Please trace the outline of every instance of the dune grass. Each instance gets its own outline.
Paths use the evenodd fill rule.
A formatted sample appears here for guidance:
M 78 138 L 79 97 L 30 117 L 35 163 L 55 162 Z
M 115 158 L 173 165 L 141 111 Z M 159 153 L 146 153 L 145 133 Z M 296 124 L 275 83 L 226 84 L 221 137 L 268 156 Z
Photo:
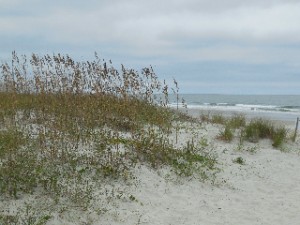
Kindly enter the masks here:
M 250 141 L 253 142 L 258 142 L 259 139 L 266 138 L 270 139 L 273 141 L 272 145 L 277 148 L 278 147 L 282 146 L 283 143 L 287 140 L 287 136 L 288 132 L 286 128 L 282 126 L 283 127 L 277 127 L 270 121 L 259 118 L 251 120 L 244 130 L 244 135 L 245 139 Z
M 288 130 L 283 126 L 275 126 L 273 122 L 269 120 L 261 118 L 255 118 L 247 122 L 245 116 L 240 114 L 236 114 L 232 116 L 227 118 L 219 113 L 220 114 L 206 115 L 201 115 L 200 119 L 203 121 L 222 125 L 225 127 L 220 130 L 219 136 L 218 134 L 218 139 L 228 142 L 232 141 L 234 137 L 234 130 L 239 129 L 240 131 L 240 142 L 245 140 L 250 142 L 257 143 L 261 139 L 268 139 L 272 140 L 272 145 L 276 148 L 280 148 L 288 139 Z
M 94 61 L 77 62 L 67 55 L 40 56 L 33 54 L 29 58 L 25 55 L 19 57 L 14 51 L 12 57 L 12 64 L 5 63 L 1 65 L 0 118 L 0 190 L 3 199 L 18 199 L 24 194 L 45 194 L 53 198 L 57 202 L 63 197 L 76 204 L 87 207 L 93 199 L 93 190 L 107 182 L 117 180 L 121 182 L 129 182 L 133 177 L 132 170 L 138 165 L 145 165 L 157 170 L 164 167 L 168 167 L 179 176 L 192 176 L 196 173 L 201 174 L 205 177 L 205 171 L 215 169 L 216 160 L 211 156 L 203 152 L 200 147 L 187 141 L 182 147 L 178 148 L 169 140 L 169 135 L 173 132 L 176 121 L 194 121 L 188 117 L 170 110 L 167 106 L 169 90 L 167 83 L 159 81 L 152 68 L 144 68 L 139 72 L 132 69 L 127 69 L 122 65 L 119 71 L 113 65 L 98 58 L 96 53 Z M 10 218 L 1 214 L 0 223 Z M 175 80 L 175 93 L 178 97 L 178 85 Z M 158 100 L 154 96 L 159 93 L 163 94 Z

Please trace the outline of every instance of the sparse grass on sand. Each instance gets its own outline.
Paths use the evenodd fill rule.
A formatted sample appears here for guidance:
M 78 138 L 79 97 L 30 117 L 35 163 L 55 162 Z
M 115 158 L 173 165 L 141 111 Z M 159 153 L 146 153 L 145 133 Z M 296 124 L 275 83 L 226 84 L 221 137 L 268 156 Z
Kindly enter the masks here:
M 141 168 L 146 168 L 158 174 L 164 174 L 164 177 L 186 180 L 186 178 L 214 182 L 215 176 L 220 170 L 211 140 L 201 135 L 201 121 L 222 125 L 218 138 L 230 143 L 239 132 L 238 149 L 242 149 L 242 141 L 257 142 L 262 138 L 271 138 L 274 147 L 280 147 L 287 139 L 287 130 L 283 127 L 277 127 L 268 120 L 258 119 L 247 122 L 244 115 L 237 115 L 227 118 L 222 115 L 202 115 L 200 121 L 168 108 L 170 85 L 160 81 L 151 67 L 143 69 L 139 72 L 122 66 L 118 71 L 111 63 L 104 62 L 96 54 L 93 61 L 76 62 L 69 55 L 19 56 L 13 51 L 11 63 L 1 64 L 0 95 L 0 207 L 0 224 L 10 224 L 43 225 L 69 214 L 63 220 L 73 224 L 77 214 L 84 212 L 87 218 L 92 215 L 100 217 L 116 205 L 116 201 L 140 204 L 138 199 L 123 187 L 139 186 L 135 172 Z M 249 162 L 240 156 L 230 162 L 246 166 Z M 178 84 L 174 79 L 173 93 L 179 103 Z M 250 153 L 256 152 L 256 147 L 247 147 Z M 86 219 L 82 224 L 93 224 Z
M 174 112 L 167 107 L 168 101 L 168 85 L 160 82 L 151 67 L 142 69 L 140 73 L 131 69 L 127 69 L 122 65 L 121 70 L 115 69 L 112 64 L 101 61 L 96 54 L 94 61 L 77 62 L 67 55 L 40 56 L 33 53 L 31 57 L 19 56 L 13 51 L 12 58 L 12 65 L 5 63 L 1 65 L 0 120 L 0 191 L 2 200 L 20 199 L 25 195 L 47 196 L 54 202 L 51 206 L 59 203 L 64 199 L 72 206 L 87 209 L 92 208 L 95 191 L 105 187 L 105 184 L 116 181 L 129 185 L 134 178 L 132 171 L 137 165 L 145 165 L 156 170 L 167 167 L 177 176 L 193 176 L 200 173 L 200 179 L 210 179 L 206 171 L 215 171 L 215 158 L 206 152 L 194 142 L 189 139 L 182 147 L 177 147 L 169 139 L 170 133 L 179 131 L 173 125 L 179 121 L 192 119 Z M 25 204 L 16 211 L 25 213 L 0 212 L 0 224 L 37 224 L 46 224 L 51 218 L 52 213 L 49 207 L 33 210 L 31 206 Z M 158 93 L 162 93 L 160 100 L 153 97 Z M 175 81 L 175 94 L 178 94 L 177 82 Z M 135 196 L 128 196 L 131 201 Z
M 245 140 L 250 142 L 257 143 L 260 139 L 264 139 L 266 138 L 272 140 L 272 145 L 276 148 L 280 148 L 288 139 L 288 130 L 283 126 L 275 126 L 274 123 L 266 119 L 261 118 L 257 118 L 253 119 L 247 123 L 244 115 L 238 114 L 234 115 L 229 118 L 227 118 L 221 114 L 217 114 L 210 116 L 201 116 L 202 121 L 204 121 L 223 125 L 224 127 L 220 132 L 218 138 L 224 141 L 231 142 L 234 137 L 234 130 L 239 129 L 240 139 L 241 142 Z

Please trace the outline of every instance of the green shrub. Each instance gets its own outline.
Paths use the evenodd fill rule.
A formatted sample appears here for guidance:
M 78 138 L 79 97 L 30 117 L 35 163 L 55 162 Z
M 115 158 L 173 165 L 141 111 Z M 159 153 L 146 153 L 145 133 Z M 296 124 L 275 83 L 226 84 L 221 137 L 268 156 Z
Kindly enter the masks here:
M 245 164 L 245 160 L 241 157 L 237 157 L 237 158 L 233 160 L 233 162 L 238 164 L 243 165 Z

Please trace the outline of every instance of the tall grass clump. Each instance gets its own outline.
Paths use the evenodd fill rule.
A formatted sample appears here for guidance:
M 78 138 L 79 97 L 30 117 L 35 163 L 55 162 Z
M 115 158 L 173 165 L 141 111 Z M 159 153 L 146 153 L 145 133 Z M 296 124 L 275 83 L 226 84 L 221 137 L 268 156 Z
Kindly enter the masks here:
M 239 136 L 240 144 L 245 140 L 256 143 L 261 139 L 268 139 L 272 140 L 273 147 L 277 148 L 281 147 L 283 143 L 287 140 L 288 130 L 284 127 L 278 127 L 274 125 L 271 121 L 261 118 L 256 118 L 247 123 L 246 120 L 245 115 L 237 114 L 227 118 L 220 114 L 218 114 L 207 119 L 212 123 L 216 123 L 224 125 L 217 138 L 227 142 L 231 142 L 234 137 L 234 131 L 239 128 Z
M 244 129 L 244 138 L 249 141 L 255 143 L 259 141 L 259 139 L 267 138 L 272 140 L 273 142 L 272 146 L 276 147 L 280 147 L 287 138 L 287 134 L 288 132 L 286 128 L 282 127 L 277 127 L 270 121 L 261 118 L 259 119 L 254 119 L 249 122 L 250 123 L 246 125 Z
M 156 169 L 165 166 L 172 167 L 177 174 L 189 176 L 197 169 L 212 169 L 214 162 L 208 155 L 194 149 L 189 146 L 185 148 L 176 148 L 169 140 L 168 135 L 173 128 L 173 120 L 184 117 L 175 114 L 168 107 L 168 85 L 159 81 L 152 68 L 144 68 L 139 72 L 122 66 L 118 71 L 113 65 L 102 60 L 95 54 L 94 60 L 78 62 L 74 60 L 68 55 L 47 55 L 41 56 L 33 54 L 29 57 L 24 55 L 19 56 L 13 51 L 12 58 L 12 63 L 5 63 L 1 64 L 0 120 L 0 193 L 17 198 L 23 193 L 33 193 L 38 190 L 47 193 L 51 196 L 64 196 L 80 202 L 89 202 L 89 193 L 94 183 L 118 179 L 126 182 L 130 177 L 130 171 L 138 164 L 144 164 Z M 160 99 L 155 99 L 154 95 L 159 93 L 163 95 Z M 77 196 L 87 196 L 84 201 Z M 178 87 L 176 81 L 176 92 L 178 95 Z M 186 171 L 186 167 L 195 169 Z
M 284 127 L 277 127 L 279 128 L 275 128 L 275 130 L 272 136 L 273 143 L 273 147 L 277 148 L 282 146 L 282 145 L 287 139 L 288 134 L 288 130 Z
M 220 124 L 224 125 L 226 123 L 226 119 L 225 116 L 221 115 L 223 114 L 217 113 L 219 114 L 213 114 L 211 117 L 210 121 L 211 123 Z
M 241 114 L 236 114 L 232 116 L 227 122 L 228 125 L 233 129 L 238 129 L 246 126 L 246 120 L 245 115 Z
M 233 130 L 232 129 L 230 125 L 231 124 L 226 124 L 223 130 L 220 131 L 218 138 L 222 140 L 227 142 L 231 142 L 233 140 L 234 136 Z
M 227 117 L 220 113 L 213 114 L 209 113 L 206 114 L 202 113 L 200 117 L 200 120 L 203 122 L 209 122 L 215 124 L 227 125 L 231 127 L 233 129 L 237 129 L 245 126 L 246 124 L 246 120 L 245 115 L 241 114 L 236 114 L 230 117 Z

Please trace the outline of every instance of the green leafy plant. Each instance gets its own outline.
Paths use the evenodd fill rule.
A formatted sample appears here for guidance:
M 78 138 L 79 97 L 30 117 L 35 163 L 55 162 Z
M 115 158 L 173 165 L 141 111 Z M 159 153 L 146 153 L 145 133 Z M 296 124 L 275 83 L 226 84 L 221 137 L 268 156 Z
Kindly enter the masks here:
M 237 157 L 237 158 L 233 160 L 233 162 L 241 165 L 245 165 L 245 160 L 241 157 Z

